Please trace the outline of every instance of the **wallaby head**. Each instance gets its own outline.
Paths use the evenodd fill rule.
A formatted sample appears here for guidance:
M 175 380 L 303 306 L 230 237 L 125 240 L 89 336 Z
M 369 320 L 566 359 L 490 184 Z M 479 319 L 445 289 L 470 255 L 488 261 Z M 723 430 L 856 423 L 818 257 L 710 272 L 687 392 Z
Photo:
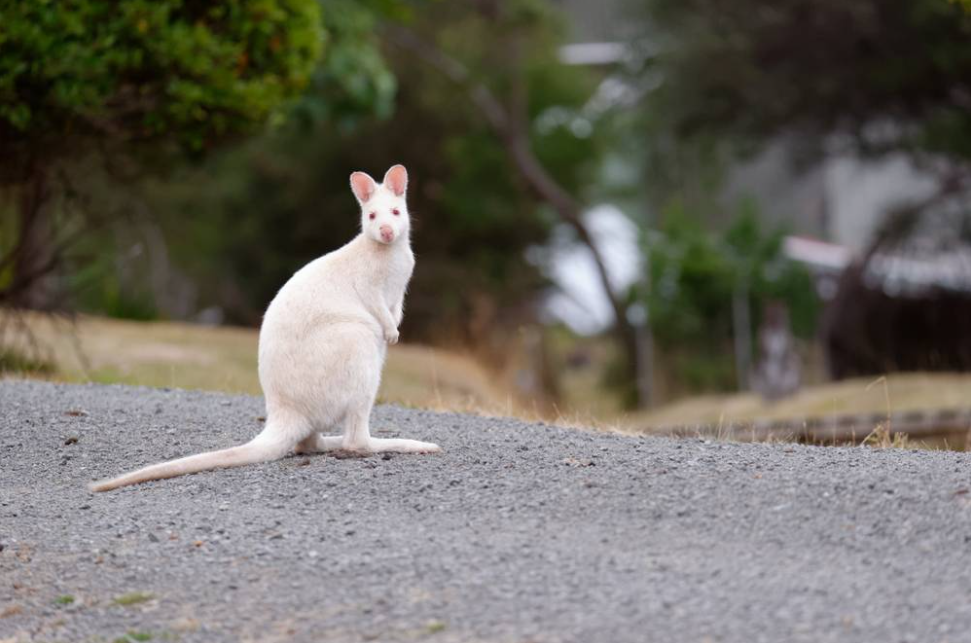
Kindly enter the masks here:
M 410 225 L 406 201 L 406 193 L 408 180 L 407 171 L 403 165 L 395 165 L 388 170 L 381 184 L 376 183 L 372 177 L 363 172 L 353 172 L 350 177 L 351 188 L 361 207 L 361 225 L 363 233 L 369 238 L 381 244 L 389 245 L 400 239 L 406 239 L 409 233 Z

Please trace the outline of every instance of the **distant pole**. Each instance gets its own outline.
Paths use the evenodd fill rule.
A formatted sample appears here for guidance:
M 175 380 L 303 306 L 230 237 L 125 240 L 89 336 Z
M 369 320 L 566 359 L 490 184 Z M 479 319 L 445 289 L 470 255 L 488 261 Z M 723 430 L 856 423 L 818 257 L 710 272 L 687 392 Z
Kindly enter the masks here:
M 750 387 L 751 361 L 752 356 L 751 323 L 748 284 L 748 279 L 743 277 L 736 285 L 733 291 L 732 301 L 734 348 L 736 372 L 739 391 L 747 391 Z
M 635 390 L 636 390 L 638 408 L 648 408 L 652 402 L 653 378 L 653 338 L 650 329 L 647 306 L 642 303 L 637 303 L 628 308 L 628 319 L 634 328 L 637 355 L 635 356 L 636 374 Z

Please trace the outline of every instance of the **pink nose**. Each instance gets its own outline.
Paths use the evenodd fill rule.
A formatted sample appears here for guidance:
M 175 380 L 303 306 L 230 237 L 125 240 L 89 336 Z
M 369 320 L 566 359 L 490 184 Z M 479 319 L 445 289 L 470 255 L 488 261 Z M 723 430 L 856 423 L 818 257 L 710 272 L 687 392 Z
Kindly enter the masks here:
M 379 229 L 380 234 L 382 238 L 385 242 L 391 242 L 394 238 L 394 232 L 390 225 L 382 225 Z

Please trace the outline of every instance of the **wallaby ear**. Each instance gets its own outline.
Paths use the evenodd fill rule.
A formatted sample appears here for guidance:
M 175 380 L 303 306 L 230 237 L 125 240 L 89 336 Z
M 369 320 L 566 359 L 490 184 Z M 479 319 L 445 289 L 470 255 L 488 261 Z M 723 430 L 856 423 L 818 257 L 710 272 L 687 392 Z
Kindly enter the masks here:
M 358 201 L 362 204 L 370 199 L 376 190 L 377 186 L 373 178 L 363 172 L 358 171 L 350 174 L 350 183 L 352 190 Z
M 403 197 L 407 189 L 408 177 L 406 168 L 402 165 L 396 164 L 387 171 L 384 178 L 383 185 L 391 190 L 396 196 Z

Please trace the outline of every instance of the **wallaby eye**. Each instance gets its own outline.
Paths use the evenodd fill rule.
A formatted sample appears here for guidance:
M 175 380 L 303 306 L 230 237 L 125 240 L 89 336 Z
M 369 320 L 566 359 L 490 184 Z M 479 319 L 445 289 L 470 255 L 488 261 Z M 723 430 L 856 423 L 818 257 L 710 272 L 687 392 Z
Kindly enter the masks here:
M 400 211 L 396 208 L 394 208 L 393 210 L 392 208 L 392 213 L 394 216 L 398 216 L 400 215 Z
M 373 221 L 376 217 L 376 213 L 375 212 L 371 212 L 369 215 L 369 219 Z

